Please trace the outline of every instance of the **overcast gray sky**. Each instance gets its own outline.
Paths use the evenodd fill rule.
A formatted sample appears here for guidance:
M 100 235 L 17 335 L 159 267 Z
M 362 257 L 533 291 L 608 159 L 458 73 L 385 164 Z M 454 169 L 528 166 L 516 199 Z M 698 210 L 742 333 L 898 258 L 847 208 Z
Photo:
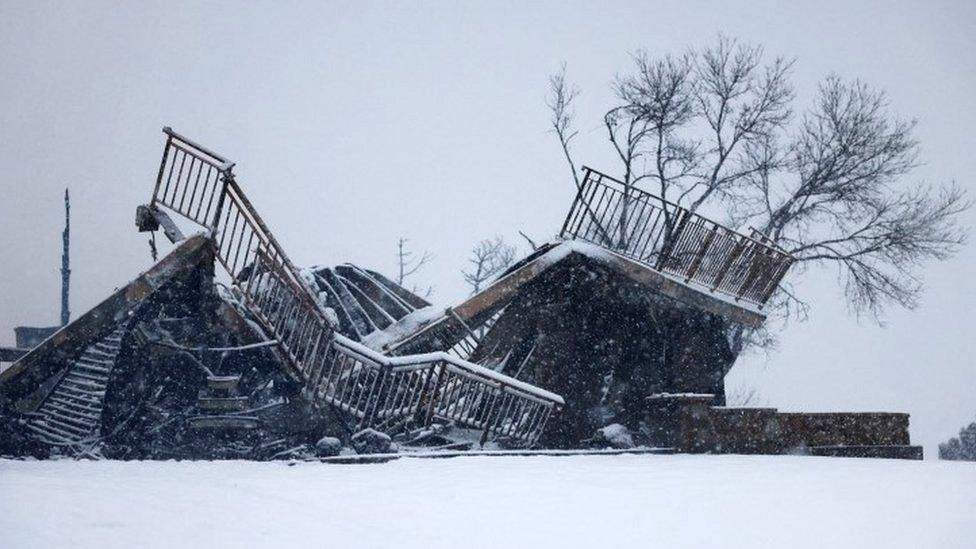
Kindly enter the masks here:
M 459 271 L 473 242 L 497 234 L 516 240 L 518 228 L 541 239 L 556 234 L 574 192 L 556 142 L 547 134 L 546 77 L 563 62 L 580 88 L 578 159 L 597 168 L 613 169 L 599 121 L 610 100 L 608 81 L 629 66 L 629 52 L 641 48 L 655 54 L 708 44 L 719 32 L 765 45 L 769 53 L 797 57 L 798 107 L 809 105 L 816 83 L 831 71 L 887 89 L 895 111 L 917 119 L 924 163 L 916 177 L 931 182 L 955 181 L 976 192 L 972 129 L 976 126 L 975 4 L 971 2 L 593 2 L 573 4 L 321 3 L 41 2 L 0 0 L 0 344 L 12 344 L 14 325 L 48 325 L 58 322 L 62 188 L 72 191 L 73 315 L 83 312 L 150 265 L 147 238 L 133 229 L 135 205 L 148 201 L 163 142 L 160 128 L 166 124 L 237 161 L 237 178 L 298 265 L 352 262 L 391 273 L 398 235 L 436 256 L 417 281 L 435 285 L 437 302 L 454 303 L 466 292 Z M 936 444 L 976 418 L 976 368 L 973 361 L 976 252 L 971 244 L 955 259 L 926 270 L 927 293 L 916 311 L 890 311 L 885 329 L 848 315 L 831 271 L 808 271 L 800 290 L 813 305 L 812 320 L 789 327 L 777 352 L 743 359 L 727 380 L 731 386 L 756 386 L 761 403 L 789 410 L 886 410 L 911 412 L 913 437 L 933 456 Z M 976 226 L 976 214 L 968 212 L 964 223 Z

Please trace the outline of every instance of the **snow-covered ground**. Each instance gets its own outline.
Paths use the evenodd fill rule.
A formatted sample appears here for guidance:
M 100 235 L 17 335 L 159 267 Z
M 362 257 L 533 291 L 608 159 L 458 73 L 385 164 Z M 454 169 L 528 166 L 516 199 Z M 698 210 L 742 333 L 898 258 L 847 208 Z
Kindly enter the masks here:
M 383 464 L 356 465 L 235 462 L 34 462 L 0 461 L 0 547 L 34 547 L 437 547 L 466 548 L 529 547 L 969 547 L 976 545 L 976 464 L 798 457 L 620 455 L 559 457 L 465 457 L 449 459 L 403 459 Z

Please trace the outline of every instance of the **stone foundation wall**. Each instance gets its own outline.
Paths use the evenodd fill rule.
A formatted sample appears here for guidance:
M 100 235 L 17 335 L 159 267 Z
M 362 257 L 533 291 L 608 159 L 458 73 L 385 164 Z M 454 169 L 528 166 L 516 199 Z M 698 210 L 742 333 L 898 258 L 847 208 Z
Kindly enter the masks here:
M 905 413 L 871 412 L 811 413 L 781 412 L 774 408 L 730 408 L 713 405 L 707 395 L 654 395 L 649 401 L 647 424 L 651 426 L 651 444 L 675 448 L 678 452 L 695 453 L 789 454 L 802 454 L 859 457 L 886 457 L 908 459 L 922 459 L 921 448 L 910 444 L 909 430 L 909 415 Z

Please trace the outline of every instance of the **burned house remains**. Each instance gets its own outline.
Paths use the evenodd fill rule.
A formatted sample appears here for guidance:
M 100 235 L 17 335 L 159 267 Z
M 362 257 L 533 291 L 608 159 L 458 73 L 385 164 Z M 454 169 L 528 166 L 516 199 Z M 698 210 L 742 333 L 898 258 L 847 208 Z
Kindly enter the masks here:
M 922 452 L 909 442 L 907 413 L 804 414 L 725 406 L 724 377 L 737 357 L 726 335 L 734 326 L 759 327 L 764 320 L 763 308 L 789 270 L 793 258 L 757 233 L 744 235 L 596 171 L 584 168 L 583 180 L 557 240 L 541 246 L 461 304 L 441 310 L 377 272 L 352 265 L 306 269 L 294 266 L 235 179 L 233 162 L 166 128 L 166 142 L 150 202 L 137 210 L 140 231 L 162 230 L 175 247 L 149 270 L 59 330 L 0 372 L 0 451 L 17 455 L 98 455 L 121 458 L 254 458 L 446 449 L 640 447 L 683 452 L 799 453 L 919 458 Z M 200 229 L 186 237 L 171 214 Z

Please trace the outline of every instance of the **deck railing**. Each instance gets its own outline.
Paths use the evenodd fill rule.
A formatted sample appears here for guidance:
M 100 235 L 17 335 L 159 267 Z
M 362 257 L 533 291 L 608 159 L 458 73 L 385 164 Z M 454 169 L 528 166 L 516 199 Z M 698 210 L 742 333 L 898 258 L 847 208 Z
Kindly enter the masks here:
M 356 422 L 358 428 L 389 425 L 398 420 L 417 420 L 427 424 L 437 415 L 466 426 L 531 444 L 536 443 L 552 413 L 563 404 L 561 397 L 443 353 L 388 358 L 337 335 L 327 314 L 235 181 L 232 162 L 165 127 L 167 139 L 150 207 L 163 206 L 211 230 L 217 259 L 229 274 L 233 285 L 240 291 L 242 303 L 280 347 L 294 376 L 303 382 L 303 394 L 315 402 L 331 404 Z
M 451 420 L 463 427 L 480 430 L 533 444 L 539 439 L 550 416 L 563 401 L 559 396 L 441 352 L 395 357 L 388 357 L 337 334 L 320 367 L 312 373 L 305 390 L 316 400 L 329 402 L 358 419 L 359 426 L 383 426 L 401 418 L 422 417 L 425 424 L 435 417 Z
M 713 292 L 718 292 L 762 308 L 776 289 L 794 260 L 790 255 L 767 241 L 741 234 L 684 208 L 584 166 L 583 181 L 564 223 L 561 233 L 562 238 L 582 240 L 599 245 L 657 270 Z

